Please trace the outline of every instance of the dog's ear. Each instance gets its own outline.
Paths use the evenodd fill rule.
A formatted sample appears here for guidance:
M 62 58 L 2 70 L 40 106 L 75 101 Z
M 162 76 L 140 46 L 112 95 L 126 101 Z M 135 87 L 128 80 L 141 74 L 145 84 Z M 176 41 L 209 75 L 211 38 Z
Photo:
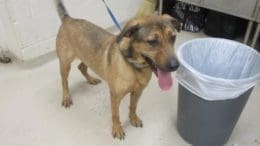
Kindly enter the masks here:
M 117 43 L 121 43 L 120 42 L 124 37 L 128 37 L 129 38 L 133 36 L 137 31 L 138 33 L 139 28 L 140 30 L 141 25 L 138 19 L 133 19 L 129 21 L 117 37 Z
M 133 56 L 133 49 L 131 47 L 131 41 L 132 41 L 135 34 L 137 33 L 141 26 L 141 21 L 137 18 L 133 18 L 135 19 L 130 20 L 123 29 L 117 37 L 116 40 L 119 45 L 119 48 L 122 53 L 125 57 L 130 58 Z
M 181 28 L 181 23 L 176 19 L 167 14 L 162 15 L 162 17 L 168 22 L 170 22 L 177 31 L 180 32 Z
M 119 43 L 119 48 L 123 55 L 123 56 L 127 57 L 131 57 L 132 55 L 132 51 L 130 47 L 132 47 L 130 45 L 131 41 L 129 37 L 123 37 Z

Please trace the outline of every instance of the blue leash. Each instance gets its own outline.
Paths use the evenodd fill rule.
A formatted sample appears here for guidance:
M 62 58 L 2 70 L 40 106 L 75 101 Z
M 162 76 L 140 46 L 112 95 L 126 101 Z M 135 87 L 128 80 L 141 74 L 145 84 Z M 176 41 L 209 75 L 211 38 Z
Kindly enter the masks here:
M 108 12 L 111 18 L 118 29 L 121 30 L 120 24 L 119 23 L 117 20 L 117 19 L 114 15 L 109 7 L 105 1 L 106 0 L 102 0 L 105 5 Z

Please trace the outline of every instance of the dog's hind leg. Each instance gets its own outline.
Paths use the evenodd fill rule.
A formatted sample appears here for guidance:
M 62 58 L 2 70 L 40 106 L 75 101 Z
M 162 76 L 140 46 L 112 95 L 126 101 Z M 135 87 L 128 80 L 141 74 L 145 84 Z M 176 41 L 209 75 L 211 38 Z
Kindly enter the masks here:
M 69 93 L 68 84 L 68 78 L 71 66 L 71 62 L 63 61 L 61 61 L 60 64 L 60 69 L 62 80 L 62 87 L 63 93 L 62 106 L 64 106 L 66 108 L 71 107 L 69 106 L 73 104 L 72 101 L 71 97 Z
M 60 65 L 60 70 L 62 81 L 62 93 L 63 91 L 62 100 L 62 106 L 64 106 L 66 108 L 70 107 L 71 104 L 72 106 L 72 100 L 69 92 L 68 83 L 68 78 L 71 66 L 71 64 L 75 57 L 73 52 L 69 49 L 68 48 L 61 45 L 59 44 L 65 44 L 63 43 L 56 43 L 58 44 L 56 48 L 57 48 L 57 54 L 59 59 Z
M 102 81 L 89 75 L 87 71 L 88 67 L 82 62 L 78 65 L 78 68 L 81 72 L 83 76 L 87 79 L 90 84 L 95 85 L 101 82 Z

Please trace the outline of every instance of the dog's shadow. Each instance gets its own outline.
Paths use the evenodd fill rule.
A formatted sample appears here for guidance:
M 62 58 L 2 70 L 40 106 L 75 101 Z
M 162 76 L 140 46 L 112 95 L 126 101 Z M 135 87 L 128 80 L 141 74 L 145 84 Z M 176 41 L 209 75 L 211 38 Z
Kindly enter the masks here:
M 106 87 L 106 85 L 103 80 L 100 84 L 96 85 L 92 85 L 90 84 L 86 81 L 80 81 L 72 85 L 71 86 L 71 94 L 74 99 L 77 98 L 75 99 L 83 100 L 79 98 L 85 97 L 91 94 L 92 94 L 91 97 L 90 96 L 88 100 L 90 100 L 91 104 L 88 106 L 88 110 L 90 110 L 98 116 L 107 116 L 107 118 L 109 118 L 111 113 L 110 112 L 110 104 L 108 87 Z M 132 126 L 129 119 L 128 118 L 123 121 L 122 122 L 122 126 L 123 128 L 127 128 L 132 127 Z M 125 106 L 126 106 L 130 103 L 128 101 L 123 104 Z M 123 100 L 127 100 L 130 98 L 127 96 L 128 98 Z M 85 104 L 89 104 L 88 102 Z M 102 105 L 102 106 L 100 105 L 101 103 Z M 124 113 L 127 114 L 129 113 Z
M 83 94 L 91 90 L 93 87 L 90 86 L 95 86 L 90 84 L 86 81 L 81 81 L 77 83 L 76 83 L 72 85 L 71 84 L 70 91 L 71 95 L 79 94 Z M 97 87 L 98 87 L 98 85 L 94 85 Z
M 71 84 L 71 88 L 70 92 L 73 99 L 79 100 L 82 102 L 86 102 L 86 104 L 90 104 L 90 106 L 99 106 L 99 104 L 105 104 L 105 105 L 109 104 L 109 92 L 108 88 L 106 84 L 102 82 L 100 84 L 94 85 L 89 84 L 87 81 L 81 81 L 76 83 L 72 85 Z M 88 97 L 87 101 L 86 98 L 84 97 Z

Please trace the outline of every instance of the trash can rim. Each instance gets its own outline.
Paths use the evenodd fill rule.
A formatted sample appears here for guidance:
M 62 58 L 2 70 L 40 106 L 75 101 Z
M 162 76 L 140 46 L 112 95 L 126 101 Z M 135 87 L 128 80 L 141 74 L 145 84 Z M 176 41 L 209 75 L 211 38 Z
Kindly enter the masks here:
M 181 49 L 185 47 L 187 45 L 191 43 L 204 41 L 213 40 L 225 42 L 234 43 L 241 45 L 250 50 L 257 55 L 260 55 L 257 51 L 249 46 L 246 45 L 239 42 L 238 42 L 231 40 L 220 38 L 215 38 L 209 37 L 211 38 L 199 38 L 190 40 L 184 43 L 178 47 L 177 53 L 178 59 L 181 65 L 182 66 L 192 72 L 196 74 L 198 74 L 203 77 L 207 79 L 219 81 L 227 81 L 235 83 L 235 82 L 237 83 L 246 81 L 253 80 L 257 78 L 259 78 L 260 80 L 260 74 L 257 74 L 253 76 L 245 78 L 239 79 L 228 79 L 216 77 L 207 75 L 198 71 L 193 67 L 186 62 L 183 58 L 183 55 L 181 53 Z M 187 68 L 188 66 L 190 68 Z M 187 67 L 185 67 L 186 65 Z

